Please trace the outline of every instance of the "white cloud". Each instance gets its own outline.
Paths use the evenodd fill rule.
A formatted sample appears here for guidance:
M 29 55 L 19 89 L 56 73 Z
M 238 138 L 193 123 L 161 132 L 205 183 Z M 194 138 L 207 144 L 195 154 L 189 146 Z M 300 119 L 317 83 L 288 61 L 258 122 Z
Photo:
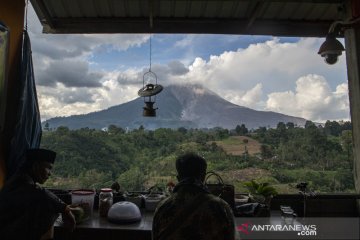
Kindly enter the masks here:
M 217 56 L 211 56 L 209 61 L 200 58 L 196 58 L 190 67 L 190 72 L 186 79 L 189 81 L 196 81 L 200 83 L 205 83 L 215 89 L 224 89 L 228 90 L 235 89 L 240 89 L 244 90 L 252 88 L 255 83 L 262 83 L 263 89 L 266 92 L 290 89 L 294 87 L 294 80 L 303 75 L 312 73 L 322 75 L 332 76 L 333 79 L 338 78 L 334 81 L 344 81 L 343 77 L 344 65 L 343 58 L 340 59 L 340 63 L 331 67 L 325 64 L 321 58 L 317 53 L 317 49 L 321 42 L 321 39 L 301 39 L 297 42 L 293 43 L 282 43 L 276 38 L 262 43 L 255 43 L 244 49 L 238 49 L 238 51 L 227 51 Z
M 62 84 L 57 84 L 56 88 L 51 88 L 42 86 L 38 86 L 38 98 L 42 121 L 56 116 L 65 116 L 83 114 L 90 112 L 97 111 L 116 105 L 130 101 L 136 98 L 139 86 L 135 85 L 120 85 L 117 79 L 120 72 L 110 72 L 104 77 L 104 81 L 101 88 L 82 88 L 74 87 L 72 88 L 66 87 Z
M 255 106 L 256 106 L 256 104 L 260 102 L 262 94 L 262 84 L 258 83 L 253 89 L 251 89 L 244 94 L 241 99 L 244 103 L 242 104 L 250 107 Z
M 262 84 L 258 83 L 251 89 L 247 91 L 224 91 L 224 98 L 229 99 L 231 99 L 231 102 L 236 104 L 239 105 L 257 109 L 261 109 L 263 107 L 264 103 L 262 100 L 263 91 L 262 90 Z
M 349 104 L 347 86 L 345 83 L 341 84 L 336 87 L 336 91 L 332 92 L 325 78 L 322 76 L 311 74 L 299 78 L 296 82 L 296 91 L 275 92 L 268 95 L 268 99 L 266 103 L 266 109 L 287 114 L 298 116 L 316 121 L 324 121 L 328 119 L 347 119 L 349 115 Z
M 59 116 L 64 116 L 75 115 L 101 109 L 98 101 L 95 97 L 93 90 L 89 90 L 85 88 L 68 88 L 61 84 L 57 84 L 57 88 L 52 88 L 40 86 L 37 87 L 38 97 L 39 106 L 42 120 L 48 119 L 52 117 Z
M 175 42 L 174 46 L 177 47 L 184 48 L 191 47 L 194 39 L 194 35 L 192 34 L 188 34 L 187 36 L 182 39 Z
M 120 84 L 118 80 L 119 74 L 123 74 L 129 78 L 134 78 L 138 73 L 132 70 L 127 70 L 129 71 L 123 72 L 115 71 L 107 73 L 106 80 L 103 84 L 103 88 L 99 90 L 99 98 L 101 109 L 108 108 L 108 107 L 116 105 L 130 101 L 138 97 L 137 93 L 140 88 L 143 84 Z

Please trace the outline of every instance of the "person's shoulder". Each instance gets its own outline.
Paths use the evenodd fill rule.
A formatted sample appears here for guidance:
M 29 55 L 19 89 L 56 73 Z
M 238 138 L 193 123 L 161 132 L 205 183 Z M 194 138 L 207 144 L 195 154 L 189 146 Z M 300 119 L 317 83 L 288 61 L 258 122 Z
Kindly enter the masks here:
M 159 203 L 156 208 L 155 213 L 156 214 L 162 210 L 163 209 L 167 207 L 172 204 L 173 200 L 173 197 L 171 196 L 169 196 L 167 197 L 159 202 Z
M 212 194 L 207 194 L 206 198 L 209 203 L 209 204 L 223 207 L 230 208 L 230 207 L 227 202 L 226 202 L 222 199 L 219 197 Z
M 208 194 L 207 199 L 208 199 L 206 204 L 204 204 L 203 209 L 206 213 L 208 217 L 208 221 L 211 222 L 217 223 L 222 222 L 222 225 L 227 226 L 233 226 L 234 224 L 234 217 L 233 212 L 230 206 L 222 199 L 214 195 L 210 194 Z
M 219 197 L 216 196 L 212 194 L 207 194 L 206 198 L 207 198 L 206 204 L 205 204 L 207 209 L 208 208 L 211 212 L 216 213 L 216 215 L 233 215 L 231 208 L 229 205 L 229 204 Z
M 15 190 L 23 190 L 31 188 L 35 185 L 31 183 L 31 179 L 28 175 L 24 174 L 17 174 L 13 176 L 4 184 L 4 185 L 1 191 L 2 192 L 11 192 Z

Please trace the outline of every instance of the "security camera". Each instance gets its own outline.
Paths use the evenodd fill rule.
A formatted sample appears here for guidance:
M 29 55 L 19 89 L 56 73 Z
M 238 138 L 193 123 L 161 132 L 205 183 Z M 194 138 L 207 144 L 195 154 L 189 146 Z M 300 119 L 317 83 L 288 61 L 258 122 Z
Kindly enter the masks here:
M 329 33 L 326 37 L 326 41 L 322 44 L 318 52 L 324 59 L 326 63 L 331 65 L 336 63 L 338 59 L 338 55 L 339 57 L 345 49 L 344 48 L 342 44 L 335 38 L 335 34 L 333 33 Z
M 326 63 L 331 65 L 336 63 L 338 60 L 338 56 L 339 56 L 343 53 L 340 51 L 335 50 L 332 50 L 324 52 L 320 55 L 324 58 L 324 60 Z

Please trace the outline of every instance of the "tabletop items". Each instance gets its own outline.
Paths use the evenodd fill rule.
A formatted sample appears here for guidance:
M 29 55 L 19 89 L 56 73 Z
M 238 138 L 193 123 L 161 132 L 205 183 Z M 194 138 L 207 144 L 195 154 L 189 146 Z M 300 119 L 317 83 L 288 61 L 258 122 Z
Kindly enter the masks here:
M 128 220 L 133 221 L 141 219 L 140 207 L 149 212 L 154 212 L 157 206 L 166 196 L 163 190 L 158 187 L 153 187 L 143 192 L 135 192 L 119 191 L 122 189 L 113 187 L 114 183 L 110 188 L 102 188 L 98 191 L 91 189 L 79 189 L 70 191 L 71 199 L 71 210 L 75 217 L 77 224 L 81 223 L 91 218 L 94 208 L 98 210 L 100 218 L 107 218 L 110 222 L 121 223 L 126 223 Z M 130 213 L 134 213 L 132 217 Z
M 109 209 L 112 207 L 113 203 L 113 196 L 112 189 L 110 188 L 102 188 L 99 195 L 99 213 L 100 217 L 107 217 Z

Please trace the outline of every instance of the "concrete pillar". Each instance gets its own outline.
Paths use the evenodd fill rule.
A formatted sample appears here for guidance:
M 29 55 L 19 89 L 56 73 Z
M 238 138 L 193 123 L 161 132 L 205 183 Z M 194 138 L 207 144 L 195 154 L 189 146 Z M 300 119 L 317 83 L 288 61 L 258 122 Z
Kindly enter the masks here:
M 22 43 L 22 37 L 24 22 L 24 18 L 25 0 L 1 0 L 0 15 L 0 20 L 7 25 L 10 30 L 10 34 L 9 51 L 7 88 L 6 93 L 7 97 L 5 117 L 5 127 L 4 131 L 0 133 L 0 190 L 4 182 L 6 172 L 5 165 L 5 160 L 7 156 L 10 143 L 10 138 L 14 128 L 14 124 L 16 115 L 16 111 L 19 99 L 18 87 L 20 80 L 21 47 Z

